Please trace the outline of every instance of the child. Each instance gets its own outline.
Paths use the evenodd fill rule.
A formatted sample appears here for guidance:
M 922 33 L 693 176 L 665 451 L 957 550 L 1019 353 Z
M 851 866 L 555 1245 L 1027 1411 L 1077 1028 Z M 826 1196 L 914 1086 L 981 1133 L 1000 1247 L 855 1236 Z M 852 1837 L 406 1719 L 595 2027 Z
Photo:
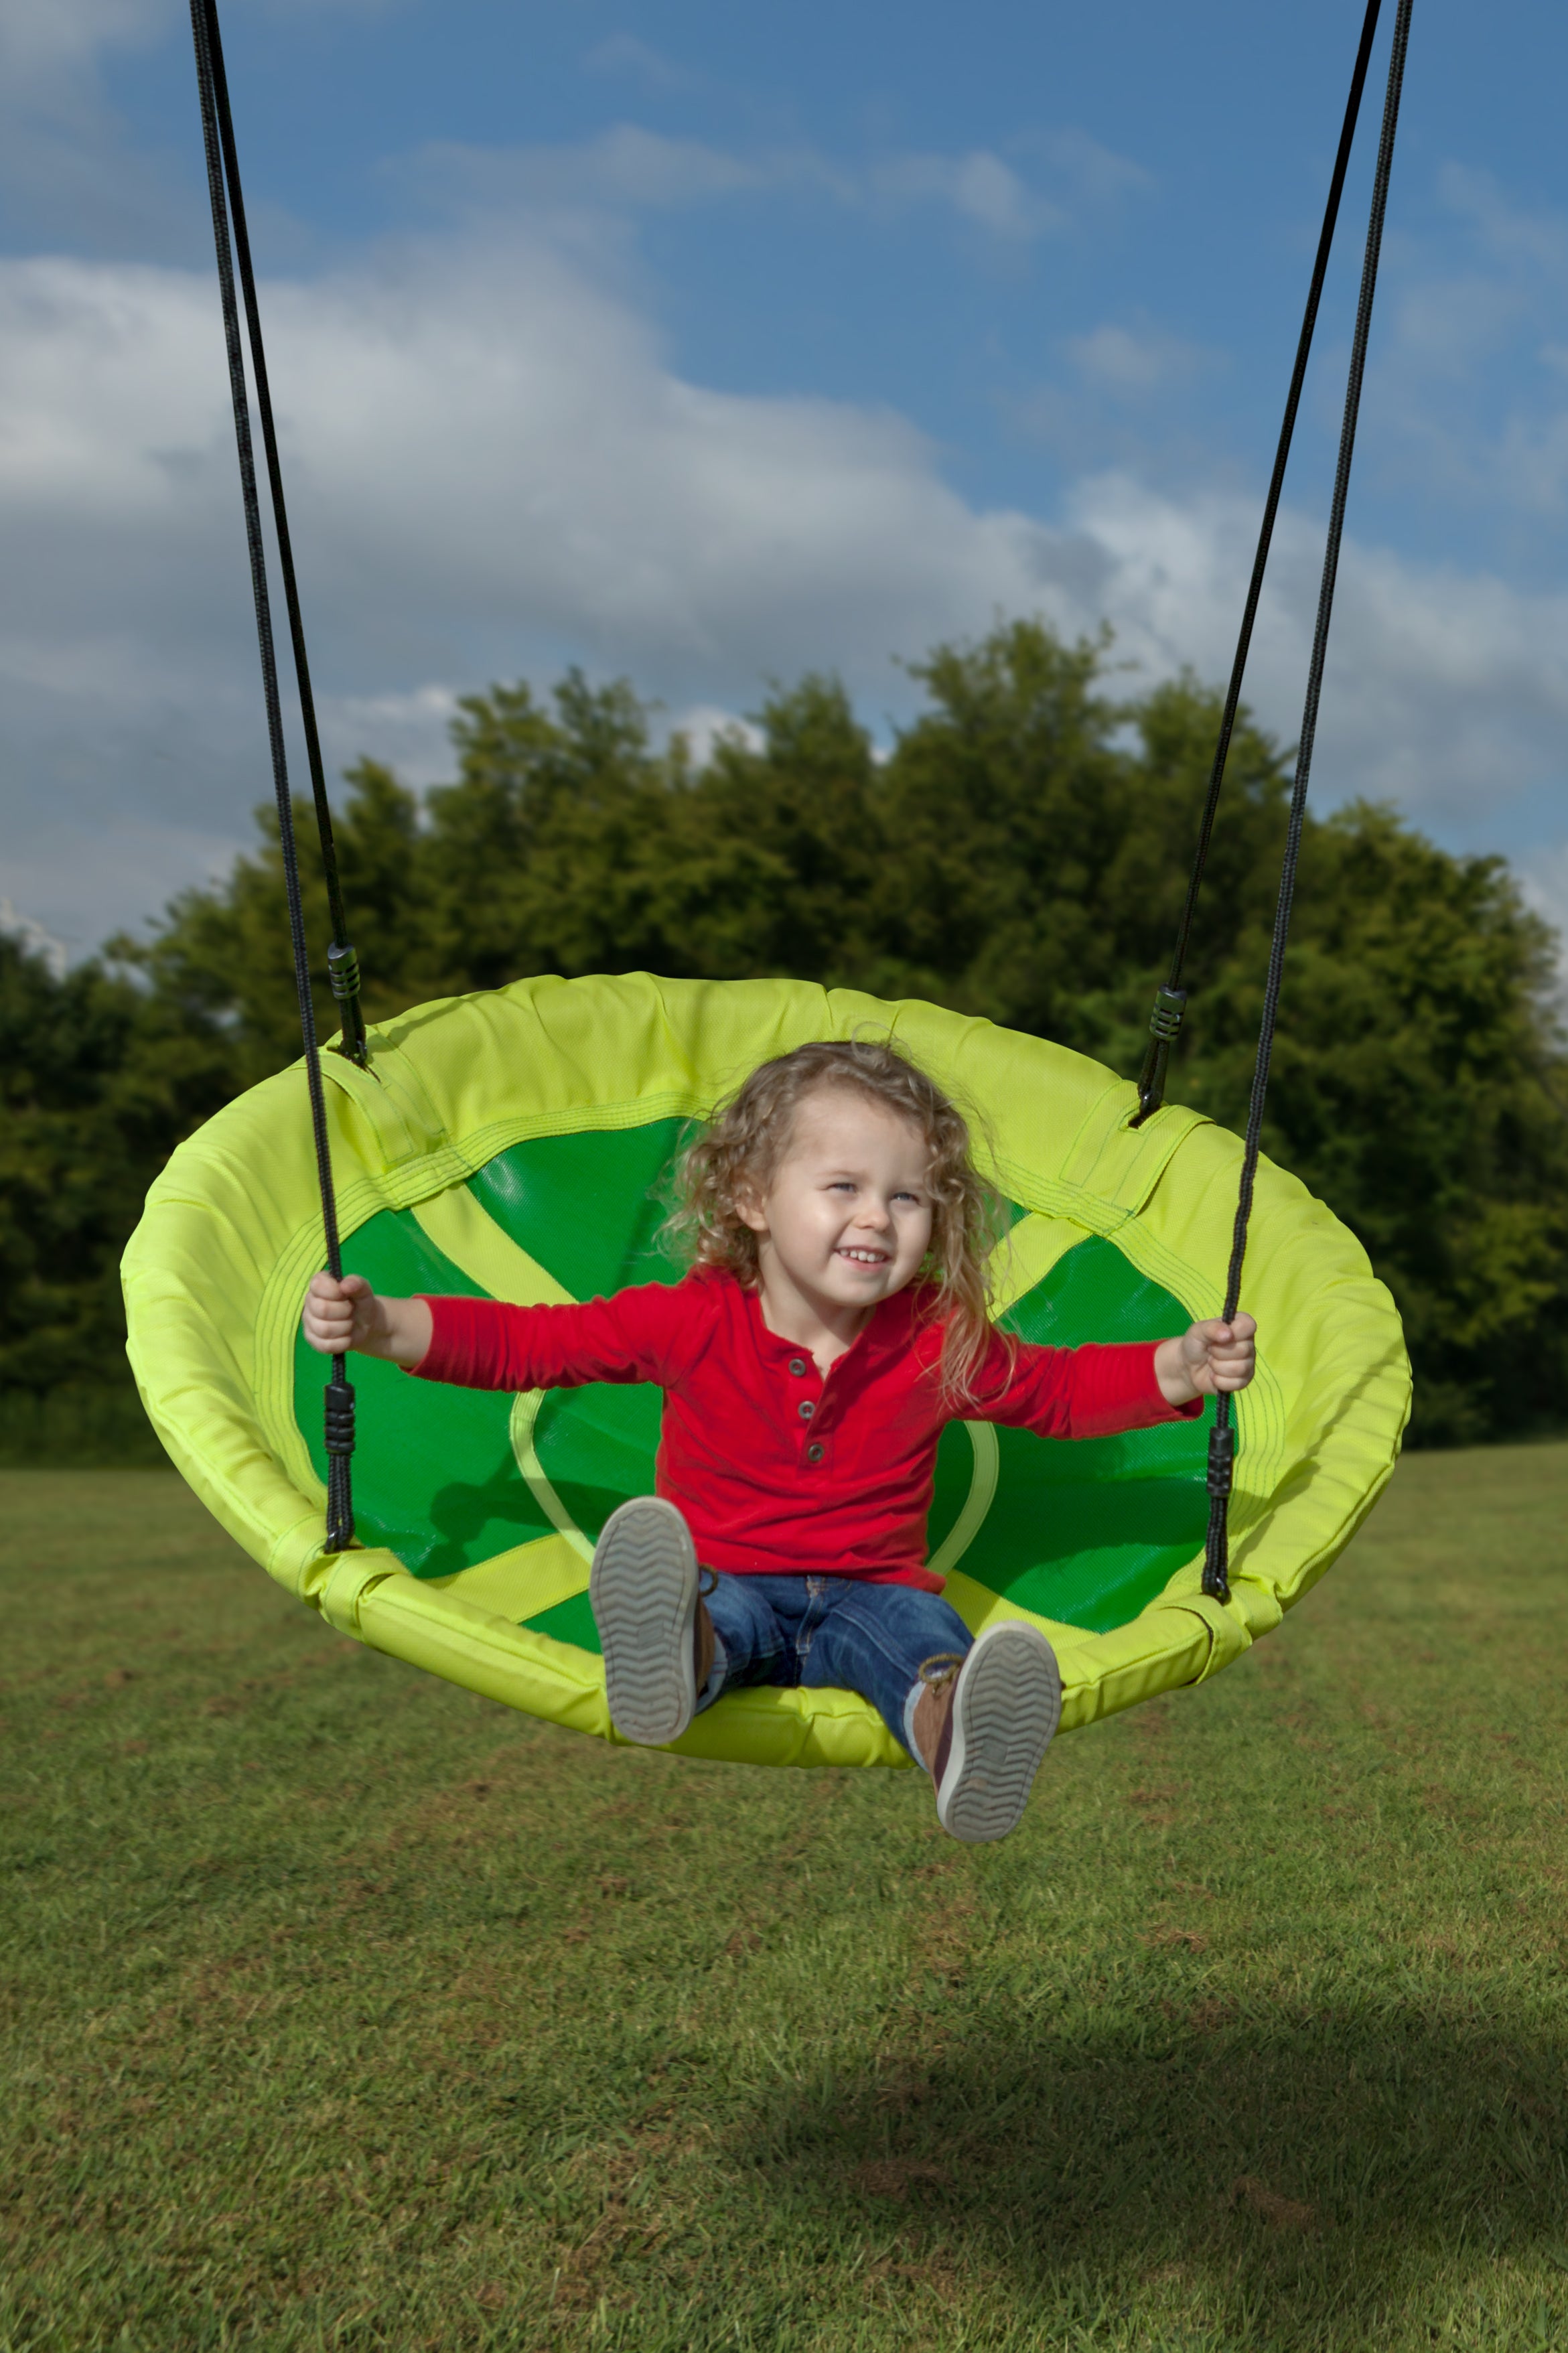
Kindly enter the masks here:
M 589 1580 L 613 1721 L 625 1738 L 654 1746 L 672 1741 L 725 1690 L 752 1684 L 847 1687 L 863 1694 L 933 1780 L 942 1826 L 967 1842 L 1000 1838 L 1016 1826 L 1060 1713 L 1060 1683 L 1052 1647 L 1034 1627 L 1004 1621 L 973 1640 L 924 1564 L 936 1443 L 948 1419 L 983 1418 L 1061 1439 L 1105 1434 L 1198 1413 L 1205 1395 L 1244 1388 L 1254 1374 L 1253 1320 L 1208 1321 L 1163 1343 L 1063 1350 L 1012 1341 L 988 1320 L 987 1264 L 996 1232 L 994 1200 L 973 1170 L 964 1120 L 930 1078 L 888 1044 L 811 1043 L 758 1068 L 682 1157 L 672 1230 L 694 1261 L 681 1282 L 637 1287 L 581 1304 L 524 1308 L 478 1299 L 378 1298 L 363 1278 L 315 1276 L 303 1311 L 306 1337 L 324 1354 L 356 1348 L 433 1379 L 513 1391 L 599 1381 L 658 1382 L 666 1392 L 655 1496 L 627 1502 L 604 1525 Z

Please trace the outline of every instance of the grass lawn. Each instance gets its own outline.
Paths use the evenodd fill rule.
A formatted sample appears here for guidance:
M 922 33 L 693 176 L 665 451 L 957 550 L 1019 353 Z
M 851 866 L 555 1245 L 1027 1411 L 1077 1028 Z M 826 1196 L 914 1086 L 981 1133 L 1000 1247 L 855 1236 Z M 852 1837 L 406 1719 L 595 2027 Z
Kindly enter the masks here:
M 921 2349 L 1568 2348 L 1567 1447 L 1413 1458 L 1355 1549 L 1285 1627 L 1221 1679 L 1063 1741 L 1015 1839 L 972 1852 L 942 1836 L 916 1775 L 767 1773 L 616 1752 L 483 1704 L 335 1637 L 244 1561 L 168 1472 L 3 1472 L 5 2025 L 0 2348 L 601 2348 L 825 2353 Z

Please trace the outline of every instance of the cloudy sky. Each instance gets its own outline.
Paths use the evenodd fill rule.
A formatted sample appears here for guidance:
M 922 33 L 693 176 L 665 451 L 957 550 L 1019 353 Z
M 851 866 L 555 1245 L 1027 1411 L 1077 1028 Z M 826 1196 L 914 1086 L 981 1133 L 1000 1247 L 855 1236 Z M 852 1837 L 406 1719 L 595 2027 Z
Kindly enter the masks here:
M 1107 0 L 1094 10 L 1002 0 L 793 0 L 787 8 L 649 0 L 224 0 L 226 35 L 316 677 L 333 763 L 372 751 L 417 782 L 440 776 L 452 697 L 492 679 L 619 672 L 696 726 L 753 708 L 768 679 L 836 667 L 882 733 L 911 709 L 898 657 L 1030 611 L 1073 631 L 1110 619 L 1132 678 L 1227 667 L 1363 0 Z M 268 786 L 185 14 L 176 0 L 0 0 L 0 899 L 78 954 L 228 862 Z M 1542 906 L 1568 918 L 1568 151 L 1560 133 L 1568 16 L 1548 0 L 1419 0 L 1314 790 L 1389 796 L 1447 845 L 1507 851 Z M 1387 29 L 1385 24 L 1248 689 L 1284 739 L 1297 728 Z

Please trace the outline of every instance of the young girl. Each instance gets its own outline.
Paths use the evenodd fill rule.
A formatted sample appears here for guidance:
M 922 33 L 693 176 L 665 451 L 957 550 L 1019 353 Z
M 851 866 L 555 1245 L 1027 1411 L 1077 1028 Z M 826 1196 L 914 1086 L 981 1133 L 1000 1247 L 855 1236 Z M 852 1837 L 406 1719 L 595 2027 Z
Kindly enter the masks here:
M 935 1452 L 948 1419 L 980 1418 L 1060 1439 L 1110 1434 L 1197 1413 L 1207 1393 L 1245 1388 L 1254 1370 L 1253 1320 L 1207 1321 L 1159 1344 L 1055 1349 L 1012 1341 L 989 1322 L 987 1269 L 997 1231 L 994 1200 L 973 1170 L 964 1120 L 931 1079 L 889 1045 L 860 1040 L 808 1044 L 757 1069 L 683 1156 L 672 1229 L 693 1262 L 678 1285 L 649 1284 L 582 1304 L 522 1308 L 474 1298 L 379 1298 L 363 1278 L 315 1276 L 303 1311 L 306 1337 L 324 1354 L 357 1348 L 433 1379 L 511 1391 L 605 1381 L 657 1382 L 666 1392 L 655 1496 L 627 1502 L 604 1525 L 589 1580 L 613 1722 L 629 1741 L 669 1743 L 725 1690 L 752 1684 L 847 1687 L 865 1696 L 933 1780 L 939 1820 L 961 1841 L 994 1840 L 1016 1826 L 1060 1714 L 1060 1683 L 1052 1647 L 1034 1627 L 1005 1621 L 973 1640 L 924 1564 Z

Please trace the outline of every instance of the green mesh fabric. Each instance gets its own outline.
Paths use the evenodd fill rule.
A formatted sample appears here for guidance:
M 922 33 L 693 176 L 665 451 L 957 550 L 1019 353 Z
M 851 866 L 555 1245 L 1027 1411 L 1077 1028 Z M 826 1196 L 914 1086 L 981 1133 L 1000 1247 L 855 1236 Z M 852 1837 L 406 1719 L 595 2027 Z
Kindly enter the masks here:
M 960 1564 L 967 1576 L 1033 1612 L 1100 1633 L 1131 1620 L 1201 1546 L 1206 1519 L 1205 1429 L 1200 1420 L 1071 1445 L 1001 1430 L 999 1479 L 990 1512 Z M 414 1381 L 395 1367 L 356 1358 L 359 1438 L 353 1472 L 360 1540 L 389 1547 L 416 1577 L 447 1577 L 553 1530 L 512 1454 L 510 1397 Z M 635 1128 L 535 1138 L 500 1155 L 468 1182 L 473 1198 L 494 1223 L 578 1299 L 679 1273 L 658 1248 L 663 1179 L 682 1129 L 665 1120 Z M 534 1447 L 558 1497 L 589 1541 L 628 1494 L 651 1492 L 660 1412 L 657 1389 L 595 1384 L 549 1395 L 534 1426 Z M 1174 1297 L 1140 1275 L 1110 1241 L 1086 1235 L 1003 1319 L 1022 1338 L 1058 1345 L 1157 1339 L 1184 1330 L 1188 1318 Z M 384 1292 L 479 1294 L 407 1213 L 384 1211 L 361 1227 L 343 1247 L 344 1266 Z M 966 1430 L 947 1430 L 939 1451 L 929 1542 L 934 1554 L 962 1511 L 970 1490 L 974 1452 Z M 326 1367 L 300 1337 L 296 1350 L 295 1419 L 324 1481 L 321 1398 Z M 597 1650 L 585 1592 L 522 1621 L 557 1639 Z

